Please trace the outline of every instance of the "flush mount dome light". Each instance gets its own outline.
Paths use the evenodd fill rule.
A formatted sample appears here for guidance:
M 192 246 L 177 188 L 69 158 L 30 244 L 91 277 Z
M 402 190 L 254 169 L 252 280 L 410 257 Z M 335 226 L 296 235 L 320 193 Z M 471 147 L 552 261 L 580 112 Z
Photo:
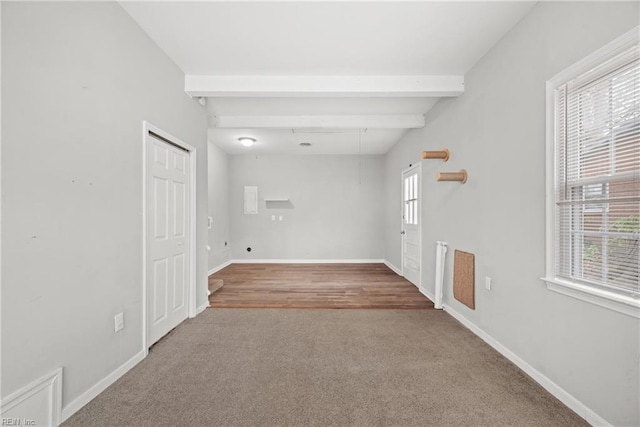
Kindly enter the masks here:
M 240 137 L 242 138 L 238 138 L 238 140 L 243 146 L 247 147 L 251 147 L 256 141 L 256 139 L 248 137 Z

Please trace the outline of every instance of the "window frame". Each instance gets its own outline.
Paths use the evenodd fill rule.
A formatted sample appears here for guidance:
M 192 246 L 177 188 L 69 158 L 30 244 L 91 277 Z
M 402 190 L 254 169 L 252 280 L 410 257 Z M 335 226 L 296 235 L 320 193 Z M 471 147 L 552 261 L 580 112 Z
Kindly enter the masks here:
M 556 128 L 556 99 L 555 92 L 558 87 L 600 65 L 640 42 L 639 32 L 640 26 L 629 31 L 585 58 L 557 74 L 546 82 L 546 270 L 545 275 L 542 279 L 549 290 L 572 297 L 634 317 L 640 318 L 640 299 L 630 295 L 581 282 L 569 280 L 556 274 L 555 268 L 556 242 L 556 221 L 557 209 L 555 195 L 557 181 Z
M 609 182 L 604 180 L 596 182 L 583 185 L 583 192 L 582 196 L 585 202 L 591 199 L 604 199 L 608 197 L 609 191 Z M 595 203 L 591 204 L 585 203 L 584 208 L 584 213 L 602 213 L 606 214 L 609 209 L 608 206 L 604 208 L 601 205 L 601 203 Z M 599 187 L 599 190 L 596 188 Z
M 403 226 L 408 225 L 420 225 L 420 210 L 418 205 L 419 203 L 420 181 L 418 178 L 418 171 L 408 177 L 403 179 L 403 201 L 404 205 L 403 216 Z M 407 183 L 410 179 L 411 183 Z

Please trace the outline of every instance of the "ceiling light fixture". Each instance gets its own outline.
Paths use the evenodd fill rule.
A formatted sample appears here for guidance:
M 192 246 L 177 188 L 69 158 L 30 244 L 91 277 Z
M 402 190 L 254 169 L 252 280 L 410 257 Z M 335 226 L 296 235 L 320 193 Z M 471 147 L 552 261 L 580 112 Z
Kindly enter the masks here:
M 247 147 L 251 147 L 256 141 L 256 139 L 248 137 L 240 137 L 242 138 L 238 138 L 238 140 L 243 146 Z

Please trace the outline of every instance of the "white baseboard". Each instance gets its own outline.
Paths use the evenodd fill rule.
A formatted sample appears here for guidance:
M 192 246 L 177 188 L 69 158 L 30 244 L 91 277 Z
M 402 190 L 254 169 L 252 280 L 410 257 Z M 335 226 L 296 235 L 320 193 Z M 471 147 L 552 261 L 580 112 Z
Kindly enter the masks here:
M 402 274 L 401 270 L 387 260 L 383 260 L 383 263 L 389 268 L 397 274 L 397 275 L 402 276 Z
M 208 271 L 208 276 L 209 276 L 219 271 L 228 266 L 232 263 L 232 260 L 229 260 L 215 267 Z
M 79 396 L 62 409 L 62 423 L 70 417 L 76 412 L 106 389 L 122 376 L 146 357 L 147 353 L 145 350 L 142 350 L 127 361 L 115 370 Z
M 425 296 L 430 300 L 433 302 L 434 300 L 435 302 L 435 295 L 431 294 L 428 290 L 422 287 L 418 287 L 418 290 Z
M 196 316 L 204 311 L 209 305 L 209 301 L 207 299 L 207 301 L 197 308 L 196 312 Z
M 523 371 L 537 382 L 550 393 L 593 426 L 611 426 L 612 424 L 608 422 L 593 411 L 550 379 L 536 369 L 477 326 L 461 314 L 449 306 L 444 304 L 444 310 L 492 347 L 517 366 Z
M 230 263 L 247 264 L 254 264 L 252 263 L 261 264 L 339 264 L 346 263 L 350 264 L 369 263 L 384 263 L 384 260 L 380 259 L 233 259 Z
M 27 420 L 37 426 L 58 426 L 62 421 L 62 368 L 58 368 L 52 372 L 30 383 L 4 398 L 0 404 L 0 414 L 2 414 L 2 425 L 23 425 Z M 20 424 L 11 424 L 11 421 L 20 422 Z

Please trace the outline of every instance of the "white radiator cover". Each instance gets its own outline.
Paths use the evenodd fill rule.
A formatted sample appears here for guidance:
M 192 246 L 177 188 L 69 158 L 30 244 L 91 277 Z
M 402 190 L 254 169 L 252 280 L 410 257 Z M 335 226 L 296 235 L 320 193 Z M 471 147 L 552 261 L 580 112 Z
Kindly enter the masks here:
M 444 277 L 445 265 L 447 249 L 447 242 L 437 241 L 436 246 L 436 261 L 435 276 L 434 309 L 443 309 L 443 302 L 442 304 L 443 297 Z
M 3 399 L 0 408 L 0 414 L 4 425 L 58 426 L 61 422 L 62 402 L 62 368 L 59 368 L 54 371 L 40 378 L 25 386 Z

